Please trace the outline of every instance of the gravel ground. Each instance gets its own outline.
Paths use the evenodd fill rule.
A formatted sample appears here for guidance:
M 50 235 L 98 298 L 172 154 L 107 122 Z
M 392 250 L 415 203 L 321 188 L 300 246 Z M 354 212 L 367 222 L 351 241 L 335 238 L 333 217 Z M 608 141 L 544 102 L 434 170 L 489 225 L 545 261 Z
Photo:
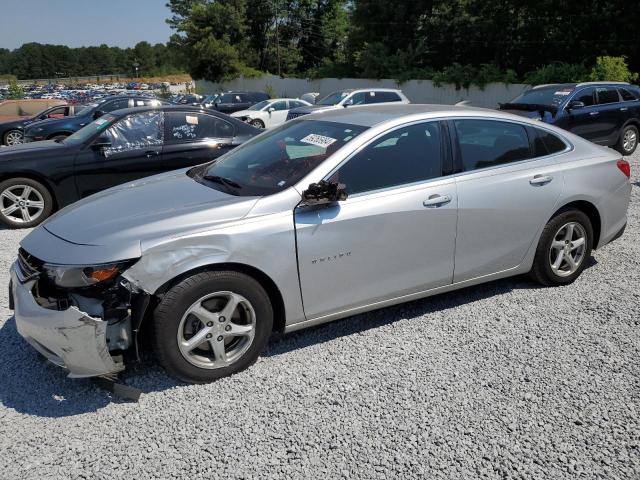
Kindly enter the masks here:
M 637 154 L 632 163 L 634 184 L 629 226 L 624 238 L 595 253 L 589 268 L 574 285 L 544 290 L 520 278 L 504 280 L 347 319 L 273 341 L 267 353 L 250 370 L 210 385 L 190 386 L 171 381 L 151 362 L 126 373 L 125 381 L 146 391 L 137 404 L 116 399 L 90 381 L 69 381 L 61 370 L 40 361 L 32 349 L 18 336 L 6 295 L 7 271 L 23 232 L 0 231 L 0 440 L 0 479 L 132 478 L 367 478 L 453 478 L 567 478 L 640 479 L 640 343 L 638 309 L 640 305 L 640 184 Z

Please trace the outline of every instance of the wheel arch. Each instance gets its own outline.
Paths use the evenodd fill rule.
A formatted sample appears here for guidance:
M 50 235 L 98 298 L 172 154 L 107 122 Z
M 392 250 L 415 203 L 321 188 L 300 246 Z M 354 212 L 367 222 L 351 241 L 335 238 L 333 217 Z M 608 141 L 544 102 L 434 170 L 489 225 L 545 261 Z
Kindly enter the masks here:
M 48 191 L 52 198 L 53 202 L 53 211 L 52 213 L 58 209 L 58 201 L 56 196 L 55 191 L 51 184 L 47 181 L 46 177 L 37 173 L 28 171 L 8 172 L 0 174 L 0 183 L 10 179 L 15 178 L 27 178 L 31 180 L 35 181 L 43 185 Z
M 69 136 L 73 134 L 73 132 L 65 131 L 57 131 L 57 132 L 47 135 L 47 140 L 49 140 L 58 136 Z
M 187 277 L 206 271 L 233 271 L 245 274 L 257 281 L 264 288 L 268 295 L 274 312 L 273 327 L 274 332 L 283 333 L 286 323 L 286 313 L 282 294 L 276 284 L 271 277 L 258 268 L 246 264 L 230 262 L 219 263 L 202 265 L 184 272 L 169 280 L 159 287 L 154 294 L 155 297 L 161 296 L 172 287 Z
M 600 213 L 597 208 L 592 202 L 585 200 L 574 200 L 558 208 L 549 219 L 550 220 L 562 212 L 571 209 L 576 209 L 583 212 L 589 219 L 592 225 L 594 236 L 593 249 L 595 250 L 599 246 L 602 229 L 602 221 Z

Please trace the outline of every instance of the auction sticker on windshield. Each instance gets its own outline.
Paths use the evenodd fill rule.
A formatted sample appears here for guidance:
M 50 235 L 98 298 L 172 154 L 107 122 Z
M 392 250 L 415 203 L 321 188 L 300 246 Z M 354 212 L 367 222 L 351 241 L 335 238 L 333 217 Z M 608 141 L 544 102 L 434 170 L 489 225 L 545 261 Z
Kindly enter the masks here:
M 301 142 L 325 148 L 327 148 L 331 145 L 337 141 L 337 139 L 321 135 L 315 134 L 310 134 L 300 140 Z

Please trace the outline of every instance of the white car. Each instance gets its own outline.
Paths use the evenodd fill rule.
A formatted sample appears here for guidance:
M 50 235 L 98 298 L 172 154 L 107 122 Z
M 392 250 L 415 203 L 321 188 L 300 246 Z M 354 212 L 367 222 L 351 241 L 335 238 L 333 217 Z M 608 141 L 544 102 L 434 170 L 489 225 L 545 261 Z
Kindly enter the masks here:
M 248 123 L 257 128 L 271 128 L 279 125 L 285 122 L 290 109 L 312 105 L 308 102 L 300 99 L 283 98 L 273 99 L 265 100 L 256 104 L 245 110 L 232 113 L 232 116 Z

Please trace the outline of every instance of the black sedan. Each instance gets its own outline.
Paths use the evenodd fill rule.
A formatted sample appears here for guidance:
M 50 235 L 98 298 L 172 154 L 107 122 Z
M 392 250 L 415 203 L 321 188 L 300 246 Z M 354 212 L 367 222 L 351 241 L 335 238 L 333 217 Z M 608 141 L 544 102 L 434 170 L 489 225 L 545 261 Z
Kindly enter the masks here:
M 42 120 L 57 119 L 62 119 L 68 117 L 73 116 L 78 107 L 71 105 L 58 105 L 46 109 L 32 116 L 4 122 L 0 123 L 0 145 L 10 146 L 22 143 L 24 135 L 23 131 L 28 125 Z
M 245 123 L 218 112 L 190 106 L 163 106 L 125 109 L 106 114 L 67 138 L 19 145 L 0 150 L 0 222 L 11 228 L 23 228 L 35 226 L 43 221 L 54 211 L 101 190 L 150 175 L 200 164 L 212 160 L 261 132 Z

